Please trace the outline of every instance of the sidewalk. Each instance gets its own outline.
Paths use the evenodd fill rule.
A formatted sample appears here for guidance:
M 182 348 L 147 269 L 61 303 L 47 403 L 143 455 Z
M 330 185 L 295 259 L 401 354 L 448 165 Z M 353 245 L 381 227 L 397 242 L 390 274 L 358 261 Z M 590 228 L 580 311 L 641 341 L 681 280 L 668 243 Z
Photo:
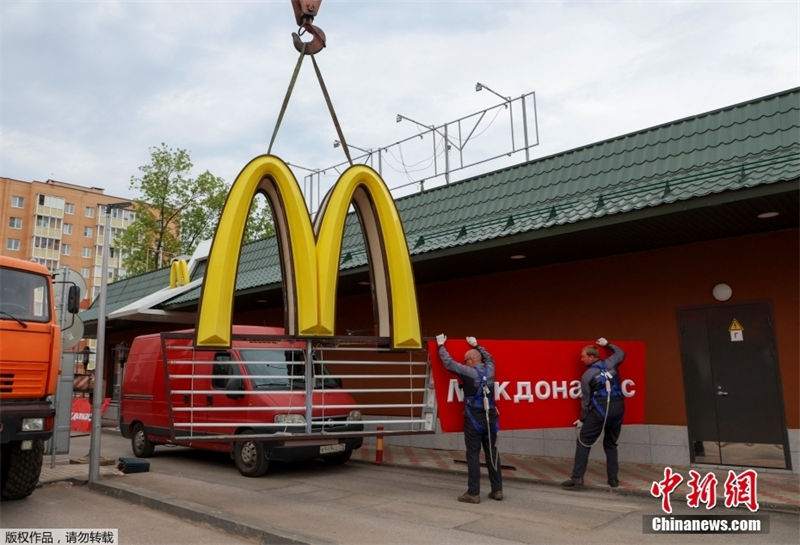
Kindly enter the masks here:
M 664 480 L 664 466 L 629 462 L 620 462 L 620 486 L 614 490 L 607 486 L 604 461 L 591 460 L 584 479 L 586 488 L 606 490 L 610 493 L 649 496 L 652 483 Z M 501 452 L 504 479 L 527 481 L 533 483 L 557 486 L 570 477 L 573 459 L 505 454 Z M 757 473 L 757 498 L 760 510 L 773 511 L 800 512 L 800 476 L 788 471 L 765 469 L 754 469 Z M 419 468 L 421 470 L 445 471 L 466 474 L 465 451 L 456 451 L 396 446 L 384 446 L 381 464 Z M 690 490 L 687 483 L 692 469 L 703 477 L 712 471 L 717 479 L 718 505 L 724 502 L 722 491 L 730 470 L 738 475 L 748 468 L 697 465 L 692 467 L 671 467 L 672 471 L 684 479 L 672 493 L 672 497 L 684 499 Z M 89 466 L 85 463 L 70 463 L 69 458 L 61 454 L 52 468 L 50 456 L 45 457 L 39 484 L 65 480 L 88 481 Z M 375 445 L 368 443 L 354 453 L 350 463 L 376 463 Z M 99 468 L 101 477 L 108 475 L 121 475 L 113 461 L 103 459 Z
M 590 460 L 584 480 L 584 488 L 607 490 L 611 493 L 651 496 L 651 487 L 653 483 L 664 479 L 665 466 L 630 462 L 620 462 L 619 488 L 612 489 L 608 486 L 604 461 Z M 573 462 L 572 458 L 562 458 L 505 454 L 501 452 L 501 464 L 503 468 L 503 478 L 557 486 L 571 476 Z M 788 471 L 765 469 L 754 469 L 757 473 L 757 498 L 760 510 L 800 512 L 800 476 Z M 420 469 L 466 473 L 465 452 L 397 446 L 386 446 L 382 455 L 382 464 L 387 465 L 412 466 Z M 737 475 L 750 468 L 697 465 L 690 467 L 671 466 L 672 471 L 683 477 L 683 482 L 672 492 L 672 497 L 684 499 L 691 490 L 687 483 L 690 478 L 689 470 L 694 470 L 703 478 L 708 472 L 713 472 L 717 480 L 718 504 L 724 503 L 723 486 L 731 470 Z M 362 448 L 355 452 L 351 461 L 375 463 L 376 458 L 375 445 L 366 443 Z

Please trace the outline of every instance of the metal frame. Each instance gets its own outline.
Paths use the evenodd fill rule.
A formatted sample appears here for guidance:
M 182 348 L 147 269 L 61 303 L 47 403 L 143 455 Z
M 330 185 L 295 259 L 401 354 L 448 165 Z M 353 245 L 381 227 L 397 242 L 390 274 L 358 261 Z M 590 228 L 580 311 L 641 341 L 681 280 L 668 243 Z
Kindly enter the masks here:
M 363 153 L 351 159 L 356 163 L 367 164 L 373 168 L 377 157 L 377 169 L 395 197 L 408 193 L 409 189 L 423 191 L 427 183 L 429 187 L 435 186 L 437 179 L 444 178 L 444 183 L 449 184 L 451 174 L 524 151 L 526 162 L 530 160 L 530 149 L 539 144 L 538 124 L 535 92 L 528 92 L 516 98 L 504 98 L 503 102 L 441 125 L 427 125 L 400 114 L 395 118 L 398 122 L 405 120 L 413 123 L 421 129 L 418 133 L 385 146 L 367 149 L 354 147 Z M 311 169 L 300 167 L 309 172 L 304 178 L 303 184 L 310 211 L 316 212 L 325 193 L 322 188 L 324 176 L 337 176 L 351 165 L 350 161 L 345 161 L 320 169 Z M 474 155 L 469 154 L 470 148 L 478 147 L 473 143 L 497 121 L 504 110 L 508 111 L 506 141 L 502 135 L 493 134 L 493 144 L 499 141 L 504 150 L 488 155 Z M 410 164 L 407 155 L 415 153 L 429 163 L 427 167 L 414 170 L 417 164 Z M 403 175 L 405 180 L 397 180 L 398 175 Z M 439 158 L 444 155 L 443 166 Z M 451 149 L 457 152 L 453 158 Z
M 167 405 L 171 441 L 178 443 L 197 441 L 225 441 L 240 439 L 293 441 L 324 438 L 362 437 L 384 435 L 434 434 L 436 406 L 432 377 L 427 350 L 396 350 L 389 348 L 390 339 L 377 337 L 353 337 L 308 338 L 271 335 L 232 335 L 232 345 L 239 341 L 253 341 L 264 343 L 264 347 L 241 347 L 236 350 L 288 350 L 284 347 L 269 348 L 269 342 L 296 343 L 304 347 L 305 361 L 297 361 L 294 365 L 303 365 L 304 389 L 254 391 L 250 390 L 197 389 L 194 384 L 197 379 L 220 378 L 214 375 L 194 373 L 197 364 L 250 365 L 275 361 L 217 361 L 207 358 L 200 360 L 194 355 L 199 352 L 214 353 L 225 349 L 200 349 L 186 343 L 176 344 L 171 339 L 193 339 L 192 333 L 172 333 L 161 334 Z M 253 414 L 265 413 L 269 419 L 228 422 L 210 416 L 244 410 L 239 407 L 199 406 L 195 402 L 197 396 L 262 395 L 266 393 L 272 396 L 287 396 L 304 393 L 304 406 L 290 403 L 278 406 L 246 407 Z M 330 373 L 324 375 L 325 379 L 338 380 L 345 384 L 345 388 L 325 388 L 325 380 L 316 385 L 315 366 L 324 366 Z M 273 419 L 276 413 L 299 414 L 301 408 L 306 422 L 302 424 L 275 423 Z M 232 373 L 226 379 L 246 379 L 261 378 L 286 379 L 289 383 L 299 375 L 254 375 Z M 349 393 L 354 399 L 353 403 L 325 403 L 324 392 Z M 362 420 L 342 420 L 339 413 L 344 409 L 361 411 Z M 219 428 L 258 428 L 257 434 L 220 433 Z M 189 396 L 187 406 L 175 406 L 174 396 Z M 352 429 L 336 432 L 331 428 L 346 426 Z M 337 410 L 336 417 L 326 415 L 326 411 Z M 322 397 L 323 403 L 314 404 L 314 397 Z M 177 349 L 185 353 L 180 357 L 173 357 Z M 188 381 L 189 387 L 178 385 L 178 381 Z M 175 371 L 179 364 L 190 369 Z M 184 356 L 188 350 L 193 355 L 188 359 Z

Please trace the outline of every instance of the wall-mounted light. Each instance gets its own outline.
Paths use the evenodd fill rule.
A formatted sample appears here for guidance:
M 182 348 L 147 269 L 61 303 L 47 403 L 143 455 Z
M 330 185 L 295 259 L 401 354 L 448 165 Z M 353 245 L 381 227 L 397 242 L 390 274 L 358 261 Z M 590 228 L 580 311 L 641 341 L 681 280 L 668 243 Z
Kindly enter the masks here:
M 758 214 L 757 217 L 759 219 L 767 219 L 779 216 L 780 214 L 779 212 L 775 211 L 769 211 Z
M 718 283 L 713 287 L 712 292 L 713 297 L 718 301 L 722 302 L 726 301 L 730 299 L 732 295 L 732 287 L 725 283 Z
M 525 259 L 526 257 L 526 255 L 522 254 L 515 254 L 510 256 L 510 259 L 514 260 L 518 260 Z

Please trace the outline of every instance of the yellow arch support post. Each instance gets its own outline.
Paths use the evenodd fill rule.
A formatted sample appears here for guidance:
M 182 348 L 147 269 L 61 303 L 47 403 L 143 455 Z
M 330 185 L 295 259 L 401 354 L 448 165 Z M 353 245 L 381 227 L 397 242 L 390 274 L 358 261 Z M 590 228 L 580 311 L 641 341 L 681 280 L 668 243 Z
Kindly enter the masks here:
M 334 334 L 335 303 L 341 245 L 348 208 L 353 203 L 361 220 L 376 284 L 375 292 L 378 326 L 380 336 L 391 336 L 395 348 L 418 348 L 422 347 L 413 275 L 407 246 L 399 215 L 386 185 L 374 170 L 360 165 L 352 167 L 344 172 L 327 196 L 313 229 L 299 185 L 287 165 L 277 157 L 266 155 L 255 158 L 240 172 L 229 193 L 211 248 L 200 302 L 196 342 L 198 346 L 230 347 L 233 296 L 244 229 L 251 202 L 257 192 L 264 192 L 272 207 L 284 276 L 284 292 L 288 333 L 306 336 L 330 336 Z

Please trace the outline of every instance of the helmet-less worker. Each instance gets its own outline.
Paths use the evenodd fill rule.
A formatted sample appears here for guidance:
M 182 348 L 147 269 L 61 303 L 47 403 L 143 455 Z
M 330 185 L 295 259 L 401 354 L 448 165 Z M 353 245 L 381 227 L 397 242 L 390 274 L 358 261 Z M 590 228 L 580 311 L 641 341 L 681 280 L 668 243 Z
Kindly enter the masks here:
M 626 356 L 624 351 L 601 336 L 594 345 L 588 345 L 582 349 L 580 359 L 587 367 L 581 378 L 581 417 L 573 423 L 579 429 L 573 469 L 571 478 L 561 484 L 566 487 L 579 487 L 583 485 L 583 477 L 586 472 L 590 450 L 603 431 L 603 446 L 606 457 L 608 484 L 612 487 L 618 487 L 618 457 L 617 446 L 624 414 L 624 397 L 621 389 L 618 368 Z M 611 356 L 601 360 L 598 345 L 611 351 Z
M 458 497 L 458 501 L 469 503 L 480 503 L 480 452 L 483 447 L 491 486 L 490 499 L 503 500 L 501 468 L 497 446 L 498 416 L 494 398 L 495 363 L 490 353 L 483 347 L 479 345 L 475 337 L 465 337 L 471 348 L 464 354 L 464 364 L 455 361 L 444 346 L 447 338 L 443 333 L 435 336 L 439 347 L 439 355 L 446 369 L 459 376 L 464 393 L 464 435 L 466 447 L 466 458 L 468 470 L 468 490 Z

